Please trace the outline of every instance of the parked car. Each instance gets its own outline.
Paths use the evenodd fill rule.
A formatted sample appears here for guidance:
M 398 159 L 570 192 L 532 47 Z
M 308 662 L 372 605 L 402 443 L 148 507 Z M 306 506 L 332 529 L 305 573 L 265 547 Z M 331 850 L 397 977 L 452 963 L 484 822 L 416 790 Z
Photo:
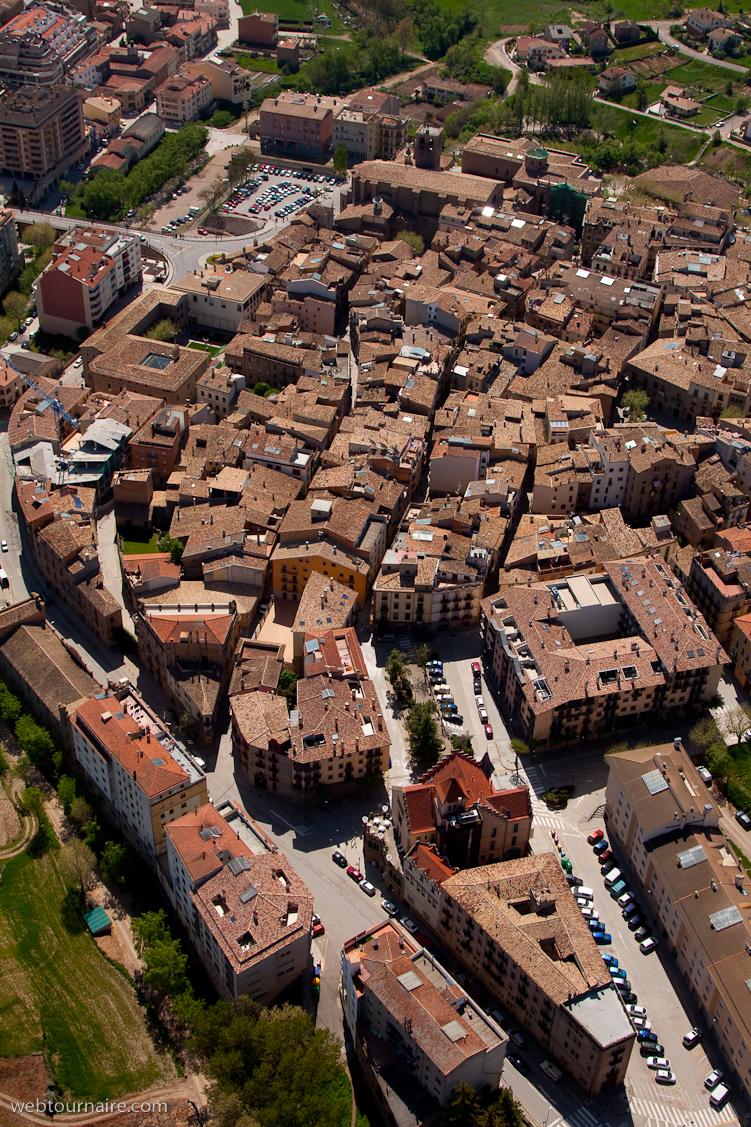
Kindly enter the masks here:
M 601 872 L 603 876 L 607 875 L 615 866 L 614 860 L 612 856 L 603 861 L 601 859 Z
M 648 954 L 658 946 L 657 940 L 653 937 L 649 937 L 638 944 L 643 954 Z
M 616 900 L 627 890 L 626 882 L 622 879 L 618 879 L 609 889 L 610 897 Z
M 639 927 L 634 936 L 637 942 L 641 943 L 642 942 L 649 937 L 649 929 L 645 926 Z
M 601 866 L 606 862 L 613 859 L 613 855 L 612 851 L 608 846 L 599 856 L 599 861 Z
M 363 875 L 357 867 L 353 866 L 349 866 L 346 871 L 348 876 L 353 880 L 359 883 L 364 879 Z
M 314 913 L 312 919 L 313 926 L 312 933 L 314 938 L 317 938 L 325 933 L 325 928 L 319 916 Z
M 612 943 L 612 937 L 610 933 L 601 931 L 599 932 L 594 932 L 593 937 L 597 945 L 608 945 Z
M 648 1057 L 647 1062 L 647 1067 L 651 1069 L 670 1069 L 670 1063 L 669 1059 L 659 1055 Z
M 568 873 L 564 875 L 566 875 L 566 879 L 569 885 L 573 887 L 581 886 L 583 882 L 582 878 L 574 874 Z
M 701 766 L 697 768 L 700 778 L 709 786 L 712 782 L 712 776 L 709 770 L 705 766 Z
M 624 919 L 628 921 L 632 915 L 639 913 L 640 909 L 636 902 L 632 902 L 623 908 L 622 915 Z
M 606 966 L 613 969 L 618 968 L 619 964 L 618 959 L 611 955 L 606 953 L 602 957 L 604 962 Z
M 508 1037 L 515 1043 L 518 1048 L 522 1048 L 526 1046 L 526 1041 L 519 1031 L 514 1028 L 511 1028 L 507 1030 Z
M 601 856 L 609 847 L 609 842 L 603 836 L 595 845 L 593 851 L 596 855 Z
M 626 1010 L 629 1015 L 635 1017 L 640 1017 L 647 1018 L 647 1011 L 645 1007 L 639 1006 L 627 1005 Z
M 375 896 L 376 890 L 374 886 L 367 880 L 364 879 L 359 882 L 359 887 L 370 897 Z
M 525 1076 L 529 1073 L 529 1065 L 524 1059 L 516 1054 L 508 1053 L 506 1055 L 506 1060 L 508 1060 L 519 1073 Z
M 634 913 L 627 922 L 629 930 L 636 932 L 642 926 L 644 921 L 640 915 Z
M 399 919 L 399 923 L 412 934 L 415 934 L 418 930 L 418 925 L 406 915 Z
M 656 1044 L 658 1043 L 658 1039 L 657 1034 L 650 1030 L 642 1029 L 637 1031 L 637 1040 L 639 1043 L 646 1042 Z
M 662 1055 L 664 1051 L 662 1046 L 657 1042 L 648 1041 L 650 1042 L 643 1042 L 640 1046 L 640 1055 L 643 1057 L 649 1058 L 655 1055 Z
M 599 920 L 599 913 L 596 909 L 589 907 L 580 909 L 584 918 L 590 920 Z
M 674 1085 L 676 1082 L 676 1078 L 672 1071 L 660 1069 L 655 1072 L 655 1081 L 660 1084 L 667 1085 Z
M 701 1039 L 701 1033 L 698 1028 L 694 1027 L 682 1038 L 682 1045 L 688 1049 L 692 1049 Z
M 481 674 L 481 670 L 479 662 L 473 661 L 471 664 L 471 670 L 473 674 L 478 676 Z
M 652 1028 L 651 1023 L 646 1018 L 638 1017 L 631 1017 L 632 1024 L 638 1031 L 645 1030 L 650 1031 Z
M 338 865 L 343 868 L 347 868 L 347 861 L 345 856 L 339 851 L 335 850 L 332 855 L 332 860 Z
M 705 1088 L 712 1090 L 717 1087 L 717 1086 L 723 1078 L 723 1071 L 715 1068 L 706 1078 L 704 1082 Z
M 735 819 L 746 831 L 751 830 L 751 817 L 745 812 L 740 810 L 736 812 Z
M 598 829 L 591 834 L 587 837 L 587 841 L 590 845 L 594 845 L 598 842 L 604 837 L 604 833 L 602 830 Z
M 398 915 L 398 907 L 394 903 L 387 900 L 383 900 L 381 904 L 382 909 L 391 917 Z
M 484 731 L 487 739 L 493 739 L 493 731 L 492 726 L 489 722 L 484 725 Z

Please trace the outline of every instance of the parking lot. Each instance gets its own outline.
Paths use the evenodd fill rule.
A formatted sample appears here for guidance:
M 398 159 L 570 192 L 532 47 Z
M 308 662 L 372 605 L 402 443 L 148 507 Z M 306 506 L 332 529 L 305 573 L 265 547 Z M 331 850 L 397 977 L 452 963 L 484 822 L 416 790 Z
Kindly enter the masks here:
M 316 173 L 306 173 L 263 163 L 255 166 L 246 184 L 237 188 L 221 209 L 223 213 L 263 220 L 271 218 L 284 219 L 310 204 L 313 200 L 334 188 L 337 182 L 335 178 Z

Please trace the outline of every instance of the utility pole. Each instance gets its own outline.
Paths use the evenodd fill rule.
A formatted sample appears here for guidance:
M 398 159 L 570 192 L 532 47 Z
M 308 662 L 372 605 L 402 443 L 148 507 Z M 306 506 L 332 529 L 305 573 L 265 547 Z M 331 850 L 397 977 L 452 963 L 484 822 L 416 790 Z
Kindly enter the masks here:
M 246 100 L 243 104 L 243 108 L 245 115 L 245 132 L 249 135 L 248 115 L 250 107 L 250 103 Z

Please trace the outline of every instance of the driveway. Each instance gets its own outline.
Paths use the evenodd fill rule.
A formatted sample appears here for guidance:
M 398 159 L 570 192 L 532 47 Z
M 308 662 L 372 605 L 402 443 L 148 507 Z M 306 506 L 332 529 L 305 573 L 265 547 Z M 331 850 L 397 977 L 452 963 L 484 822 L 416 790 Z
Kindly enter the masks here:
M 520 66 L 512 60 L 507 52 L 507 44 L 512 41 L 515 37 L 506 37 L 491 44 L 485 52 L 483 58 L 485 62 L 492 66 L 496 66 L 511 71 L 512 77 L 505 91 L 506 95 L 510 97 L 515 91 L 518 85 L 522 71 L 527 69 Z M 529 80 L 531 84 L 543 84 L 543 80 L 533 72 L 529 72 Z
M 747 68 L 727 60 L 722 60 L 688 47 L 671 35 L 668 28 L 676 21 L 652 21 L 648 24 L 656 31 L 661 42 L 678 50 L 680 53 L 703 62 L 712 64 L 744 75 L 748 74 Z

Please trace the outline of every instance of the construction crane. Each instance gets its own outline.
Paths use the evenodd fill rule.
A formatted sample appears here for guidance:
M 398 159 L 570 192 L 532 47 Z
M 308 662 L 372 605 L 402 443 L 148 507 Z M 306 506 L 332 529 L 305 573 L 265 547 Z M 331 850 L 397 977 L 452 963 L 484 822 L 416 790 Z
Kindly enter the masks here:
M 63 439 L 61 423 L 62 418 L 73 428 L 78 428 L 79 420 L 68 412 L 59 400 L 47 394 L 32 377 L 25 373 L 6 356 L 5 363 L 15 372 L 19 375 L 28 388 L 34 391 L 45 404 L 52 410 L 56 420 L 58 435 L 58 444 L 59 454 L 62 455 L 62 443 Z

